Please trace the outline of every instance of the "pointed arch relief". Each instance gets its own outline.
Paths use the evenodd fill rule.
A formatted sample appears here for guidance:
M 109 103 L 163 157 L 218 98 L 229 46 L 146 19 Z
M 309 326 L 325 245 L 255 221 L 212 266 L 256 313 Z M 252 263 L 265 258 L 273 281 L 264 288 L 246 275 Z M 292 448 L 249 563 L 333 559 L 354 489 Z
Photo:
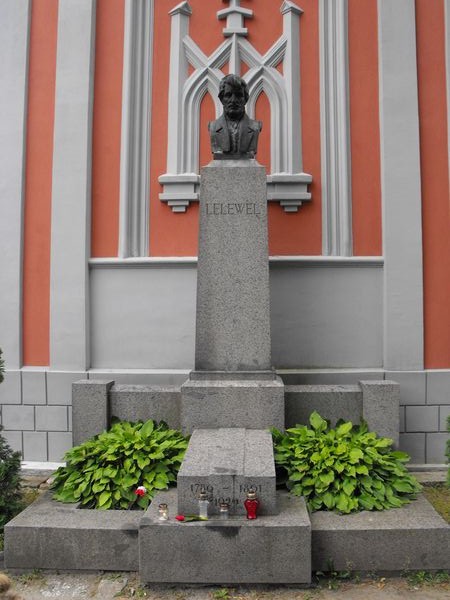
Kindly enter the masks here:
M 242 28 L 224 30 L 225 39 L 210 56 L 206 56 L 189 35 L 190 10 L 176 10 L 189 5 L 182 3 L 172 11 L 170 82 L 169 87 L 169 127 L 172 123 L 169 144 L 178 151 L 168 151 L 168 164 L 167 173 L 159 177 L 159 182 L 165 187 L 160 196 L 175 212 L 185 212 L 191 201 L 198 201 L 200 157 L 200 140 L 205 138 L 202 129 L 201 106 L 206 94 L 210 94 L 213 100 L 217 119 L 222 113 L 222 107 L 218 96 L 220 82 L 226 70 L 241 75 L 249 85 L 249 100 L 247 104 L 247 113 L 254 118 L 257 101 L 263 93 L 267 97 L 270 108 L 270 123 L 263 123 L 270 132 L 270 173 L 267 177 L 268 201 L 279 201 L 286 212 L 296 212 L 303 202 L 312 199 L 306 188 L 312 180 L 311 176 L 302 172 L 300 142 L 300 97 L 292 90 L 300 89 L 300 56 L 292 57 L 292 48 L 299 48 L 299 27 L 293 26 L 293 21 L 299 18 L 302 11 L 291 2 L 284 2 L 280 10 L 283 16 L 283 34 L 263 56 L 245 38 Z M 222 12 L 222 18 L 230 12 Z

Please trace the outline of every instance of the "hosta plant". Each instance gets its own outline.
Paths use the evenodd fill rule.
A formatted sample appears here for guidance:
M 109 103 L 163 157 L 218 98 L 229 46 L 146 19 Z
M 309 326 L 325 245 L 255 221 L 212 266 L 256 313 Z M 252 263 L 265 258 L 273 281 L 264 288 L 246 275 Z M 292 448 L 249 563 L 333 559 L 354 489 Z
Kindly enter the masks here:
M 380 437 L 369 431 L 365 423 L 355 426 L 350 422 L 339 422 L 334 430 L 316 411 L 310 415 L 310 428 L 306 426 L 297 426 L 288 430 L 283 434 L 276 430 L 272 430 L 275 447 L 275 462 L 286 469 L 288 478 L 287 485 L 293 495 L 304 496 L 310 511 L 331 510 L 342 513 L 349 513 L 364 510 L 380 510 L 402 506 L 414 498 L 421 488 L 415 479 L 407 471 L 404 464 L 410 459 L 406 453 L 392 450 L 392 440 Z
M 127 509 L 135 505 L 145 510 L 157 491 L 167 489 L 170 484 L 174 483 L 189 441 L 178 431 L 170 429 L 163 421 L 159 425 L 150 420 L 144 423 L 117 422 L 107 431 L 68 451 L 65 456 L 66 466 L 58 468 L 52 487 L 55 491 L 54 499 L 63 502 L 79 502 L 83 508 L 111 509 Z M 144 486 L 147 491 L 144 495 L 136 495 L 137 486 Z

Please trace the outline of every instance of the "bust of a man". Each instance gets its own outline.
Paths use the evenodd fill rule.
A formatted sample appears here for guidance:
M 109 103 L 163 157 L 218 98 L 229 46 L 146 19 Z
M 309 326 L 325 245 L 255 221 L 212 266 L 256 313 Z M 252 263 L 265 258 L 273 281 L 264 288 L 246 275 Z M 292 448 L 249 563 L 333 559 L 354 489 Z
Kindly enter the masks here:
M 220 118 L 208 124 L 211 141 L 212 151 L 215 159 L 233 159 L 252 158 L 256 155 L 259 132 L 262 128 L 262 122 L 250 119 L 245 112 L 245 108 L 249 95 L 247 83 L 241 78 L 232 74 L 226 76 L 221 80 L 219 90 L 219 98 L 223 106 L 224 112 Z

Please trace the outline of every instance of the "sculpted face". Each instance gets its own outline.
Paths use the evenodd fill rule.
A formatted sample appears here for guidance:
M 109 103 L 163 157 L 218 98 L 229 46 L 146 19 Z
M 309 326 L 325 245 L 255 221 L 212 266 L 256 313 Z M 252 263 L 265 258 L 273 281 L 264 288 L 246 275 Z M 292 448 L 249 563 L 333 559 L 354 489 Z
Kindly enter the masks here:
M 226 117 L 232 120 L 240 120 L 244 114 L 246 101 L 245 94 L 243 88 L 226 84 L 225 84 L 223 93 L 220 98 L 224 108 L 224 113 Z

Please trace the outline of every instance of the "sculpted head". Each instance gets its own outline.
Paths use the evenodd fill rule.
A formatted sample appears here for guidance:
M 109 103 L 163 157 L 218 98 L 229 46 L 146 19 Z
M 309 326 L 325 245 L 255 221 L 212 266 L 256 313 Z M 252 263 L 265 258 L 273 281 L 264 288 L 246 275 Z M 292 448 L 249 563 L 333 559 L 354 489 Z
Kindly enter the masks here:
M 223 105 L 224 109 L 224 113 L 227 118 L 231 120 L 237 120 L 241 119 L 245 112 L 245 105 L 249 99 L 248 84 L 241 78 L 232 74 L 226 76 L 221 80 L 219 90 L 219 98 Z

